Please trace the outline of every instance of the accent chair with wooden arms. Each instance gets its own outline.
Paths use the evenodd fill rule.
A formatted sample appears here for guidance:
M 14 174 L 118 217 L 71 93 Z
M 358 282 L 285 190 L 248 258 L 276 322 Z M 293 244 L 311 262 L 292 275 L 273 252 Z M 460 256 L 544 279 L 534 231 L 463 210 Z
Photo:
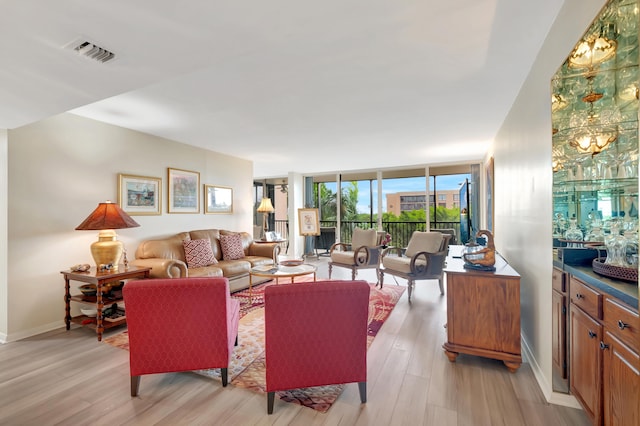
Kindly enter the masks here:
M 228 279 L 223 277 L 200 277 L 196 278 L 150 279 L 130 281 L 122 288 L 128 326 L 129 342 L 131 387 L 131 396 L 138 396 L 140 376 L 150 374 L 221 368 L 222 384 L 226 387 L 228 380 L 228 368 L 234 347 L 237 343 L 240 303 L 230 297 Z
M 358 382 L 361 402 L 366 403 L 366 389 L 367 367 L 366 363 L 368 316 L 370 286 L 366 281 L 322 281 L 311 284 L 301 283 L 266 287 L 265 292 L 265 337 L 266 389 L 268 396 L 268 413 L 272 414 L 276 391 L 288 390 L 316 386 Z
M 377 244 L 378 237 L 376 229 L 368 229 L 354 228 L 352 236 L 352 241 L 350 244 L 344 243 L 337 243 L 333 244 L 330 250 L 330 259 L 328 266 L 329 278 L 331 278 L 333 266 L 347 268 L 352 271 L 352 280 L 355 280 L 358 269 L 377 268 L 379 263 L 380 250 Z
M 396 247 L 389 247 L 383 251 L 378 271 L 379 283 L 382 289 L 385 274 L 396 276 L 407 279 L 408 298 L 410 302 L 412 293 L 416 280 L 438 279 L 441 294 L 444 295 L 443 270 L 451 235 L 433 232 L 414 231 L 406 250 Z

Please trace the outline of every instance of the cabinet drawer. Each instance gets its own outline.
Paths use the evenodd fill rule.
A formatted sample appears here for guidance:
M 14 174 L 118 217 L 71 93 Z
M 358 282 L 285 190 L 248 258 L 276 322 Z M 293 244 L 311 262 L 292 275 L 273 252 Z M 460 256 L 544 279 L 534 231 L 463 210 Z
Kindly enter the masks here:
M 557 291 L 564 294 L 567 290 L 566 285 L 566 273 L 559 269 L 553 266 L 552 279 L 552 287 Z
M 588 286 L 583 282 L 575 277 L 571 276 L 570 285 L 570 302 L 581 308 L 585 312 L 594 318 L 598 319 L 602 319 L 602 295 Z
M 607 331 L 612 334 L 638 353 L 639 347 L 640 334 L 638 329 L 639 323 L 639 317 L 637 312 L 628 307 L 624 306 L 612 299 L 606 297 L 604 302 L 603 313 L 603 322 Z

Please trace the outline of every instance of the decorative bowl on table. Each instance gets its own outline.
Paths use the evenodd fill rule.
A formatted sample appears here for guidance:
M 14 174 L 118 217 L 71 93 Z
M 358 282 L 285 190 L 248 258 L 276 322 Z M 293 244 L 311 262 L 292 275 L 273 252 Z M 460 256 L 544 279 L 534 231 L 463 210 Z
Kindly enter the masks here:
M 85 297 L 86 296 L 95 296 L 97 293 L 96 285 L 94 284 L 84 284 L 79 287 L 79 289 Z
M 304 261 L 301 259 L 286 259 L 288 260 L 283 260 L 278 263 L 281 265 L 287 267 L 291 267 L 298 266 L 302 265 Z
M 93 308 L 81 308 L 80 310 L 82 314 L 88 317 L 96 317 L 97 315 L 97 309 Z

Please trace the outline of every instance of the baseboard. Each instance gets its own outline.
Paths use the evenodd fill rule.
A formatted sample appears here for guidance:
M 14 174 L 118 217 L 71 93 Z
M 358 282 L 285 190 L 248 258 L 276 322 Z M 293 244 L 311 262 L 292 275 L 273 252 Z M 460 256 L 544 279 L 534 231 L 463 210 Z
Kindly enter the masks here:
M 534 376 L 548 403 L 556 405 L 566 406 L 571 408 L 582 409 L 582 408 L 574 396 L 569 394 L 554 392 L 551 386 L 547 380 L 530 347 L 524 335 L 521 334 L 523 357 L 530 365 L 534 374 Z
M 27 330 L 22 331 L 15 333 L 11 333 L 6 335 L 0 334 L 0 343 L 6 343 L 13 342 L 51 331 L 65 326 L 64 320 L 60 320 L 52 323 L 47 324 Z

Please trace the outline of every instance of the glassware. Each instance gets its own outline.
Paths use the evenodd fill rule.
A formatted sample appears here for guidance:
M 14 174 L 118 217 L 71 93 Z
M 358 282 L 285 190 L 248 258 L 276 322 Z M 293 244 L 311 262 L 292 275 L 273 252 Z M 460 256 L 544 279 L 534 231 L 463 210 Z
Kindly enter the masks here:
M 567 247 L 579 247 L 582 245 L 577 242 L 583 241 L 583 232 L 579 229 L 577 225 L 577 221 L 574 217 L 569 220 L 569 227 L 565 233 L 565 238 L 568 242 Z
M 607 248 L 607 256 L 605 262 L 608 265 L 622 267 L 627 267 L 626 256 L 626 249 L 627 241 L 625 237 L 620 234 L 620 224 L 619 220 L 612 220 L 610 224 L 610 229 L 611 233 L 605 237 L 605 244 Z

